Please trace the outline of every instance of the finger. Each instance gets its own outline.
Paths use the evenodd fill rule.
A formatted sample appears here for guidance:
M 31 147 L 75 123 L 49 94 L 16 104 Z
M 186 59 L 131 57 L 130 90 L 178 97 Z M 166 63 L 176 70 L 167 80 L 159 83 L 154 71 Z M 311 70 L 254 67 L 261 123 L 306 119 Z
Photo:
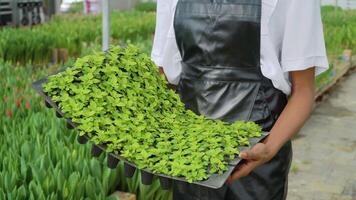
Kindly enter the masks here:
M 233 176 L 229 176 L 227 180 L 227 183 L 230 184 L 233 182 L 232 177 Z
M 237 164 L 239 165 L 236 165 L 233 171 L 233 172 L 237 171 L 243 166 L 247 163 L 247 160 L 242 160 Z
M 252 148 L 251 150 L 247 150 L 240 153 L 240 157 L 243 159 L 250 160 L 258 160 L 259 156 L 257 152 L 255 152 Z
M 232 179 L 233 175 L 239 171 L 240 171 L 240 169 L 244 168 L 244 167 L 246 164 L 247 163 L 246 160 L 242 160 L 234 169 L 230 176 L 228 177 L 227 182 L 230 183 L 234 180 Z
M 228 180 L 229 185 L 230 184 L 236 180 L 248 175 L 250 173 L 245 169 L 237 171 L 230 176 Z
M 252 149 L 243 151 L 240 153 L 240 157 L 247 160 L 256 160 L 260 159 L 261 156 L 260 156 L 262 152 L 261 148 L 262 148 L 260 144 L 255 145 Z
M 233 182 L 233 181 L 241 178 L 250 174 L 252 170 L 253 171 L 256 168 L 257 164 L 257 162 L 249 162 L 245 163 L 246 164 L 240 166 L 240 168 L 236 171 L 229 177 L 228 182 L 229 183 Z

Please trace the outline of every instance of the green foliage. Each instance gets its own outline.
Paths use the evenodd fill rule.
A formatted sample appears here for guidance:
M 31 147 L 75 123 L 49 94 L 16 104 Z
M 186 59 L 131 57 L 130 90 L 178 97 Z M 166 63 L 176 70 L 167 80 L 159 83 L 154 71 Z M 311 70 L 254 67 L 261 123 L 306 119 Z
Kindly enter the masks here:
M 336 10 L 326 6 L 327 7 L 323 7 L 322 12 L 323 22 L 324 26 L 325 40 L 327 46 L 328 54 L 331 55 L 340 55 L 344 49 L 351 49 L 356 53 L 356 10 L 348 10 L 336 9 Z
M 316 78 L 316 86 L 317 90 L 319 90 L 326 86 L 335 78 L 336 72 L 333 64 L 331 64 L 328 70 L 324 72 L 318 76 Z
M 158 74 L 158 69 L 147 55 L 140 53 L 137 48 L 130 46 L 127 48 L 113 47 L 107 54 L 99 53 L 78 59 L 74 66 L 61 73 L 50 77 L 44 89 L 60 107 L 67 117 L 77 124 L 81 135 L 86 134 L 97 144 L 106 144 L 108 152 L 114 152 L 121 155 L 135 164 L 140 168 L 148 169 L 156 173 L 161 173 L 173 176 L 184 177 L 189 181 L 203 180 L 216 173 L 223 173 L 227 168 L 228 161 L 235 158 L 238 154 L 238 146 L 249 145 L 248 138 L 260 136 L 261 130 L 259 126 L 251 122 L 236 122 L 231 125 L 218 120 L 210 120 L 203 116 L 199 116 L 188 110 L 174 91 L 167 88 L 165 77 Z
M 5 28 L 0 31 L 0 57 L 7 61 L 15 63 L 31 63 L 35 64 L 42 63 L 46 63 L 51 60 L 52 50 L 56 48 L 67 48 L 71 57 L 78 57 L 90 44 L 100 44 L 101 40 L 101 16 L 88 16 L 77 14 L 69 14 L 54 17 L 49 23 L 31 28 Z M 154 33 L 155 21 L 155 12 L 141 12 L 136 10 L 148 11 L 155 11 L 156 4 L 152 2 L 138 4 L 135 11 L 123 12 L 112 12 L 111 28 L 113 44 L 132 43 L 137 45 L 147 53 L 151 51 L 152 35 Z M 356 14 L 355 10 L 343 10 L 339 8 L 335 10 L 333 7 L 325 6 L 322 10 L 326 45 L 327 44 L 328 55 L 340 55 L 343 49 L 349 48 L 356 52 L 356 36 Z
M 71 3 L 71 5 L 68 11 L 70 13 L 83 13 L 84 11 L 84 7 L 83 2 L 73 2 L 75 3 Z
M 154 177 L 153 180 L 152 184 L 148 186 L 141 183 L 141 174 L 139 170 L 138 171 L 137 169 L 132 178 L 126 178 L 122 175 L 119 179 L 120 190 L 125 191 L 129 191 L 132 193 L 136 194 L 138 198 L 138 200 L 168 200 L 172 199 L 172 191 L 170 190 L 162 190 L 161 187 L 160 183 L 157 177 Z M 118 165 L 119 170 L 119 174 L 124 174 L 124 163 L 120 162 Z
M 1 62 L 0 67 L 0 72 L 5 78 L 0 80 L 0 84 L 3 86 L 0 92 L 1 101 L 0 108 L 2 115 L 0 118 L 1 123 L 0 134 L 0 152 L 1 158 L 0 167 L 0 199 L 79 199 L 83 199 L 92 195 L 93 199 L 105 199 L 108 194 L 114 191 L 117 185 L 117 179 L 107 186 L 108 180 L 104 179 L 98 172 L 106 173 L 114 177 L 118 176 L 118 170 L 110 170 L 101 163 L 104 163 L 104 156 L 99 159 L 90 158 L 90 148 L 85 148 L 81 147 L 76 143 L 75 135 L 70 133 L 54 116 L 52 112 L 41 112 L 44 108 L 39 102 L 39 98 L 34 98 L 32 89 L 29 88 L 30 84 L 36 77 L 31 66 L 19 68 L 14 68 Z M 95 185 L 89 192 L 85 191 L 83 184 L 87 184 Z M 2 191 L 5 195 L 5 198 L 1 197 Z M 41 76 L 45 75 L 42 71 Z
M 325 72 L 319 75 L 316 79 L 317 92 L 326 87 L 333 82 L 340 72 L 338 68 L 340 64 L 338 61 L 341 57 L 341 55 L 345 49 L 351 49 L 354 55 L 356 51 L 356 10 L 344 10 L 340 7 L 336 8 L 332 6 L 322 6 L 322 15 L 324 27 L 324 32 L 326 45 L 330 64 L 330 68 Z
M 131 180 L 125 179 L 122 163 L 116 170 L 111 170 L 106 167 L 106 160 L 104 154 L 98 159 L 90 156 L 90 145 L 79 145 L 76 141 L 76 134 L 71 133 L 60 120 L 56 119 L 53 111 L 45 108 L 40 97 L 35 95 L 33 89 L 30 88 L 32 82 L 48 74 L 48 70 L 43 68 L 34 68 L 30 65 L 15 67 L 0 61 L 0 72 L 2 76 L 0 80 L 1 89 L 0 94 L 0 194 L 0 200 L 13 199 L 19 200 L 26 199 L 74 199 L 109 199 L 107 196 L 117 189 L 137 194 L 139 200 L 168 200 L 171 193 L 159 190 L 159 182 L 155 181 L 151 187 L 142 185 L 138 174 Z M 148 194 L 150 198 L 144 198 Z
M 336 10 L 339 11 L 343 10 L 342 9 L 341 7 L 337 7 L 333 5 L 324 5 L 326 6 L 322 6 L 322 13 L 328 12 L 332 12 Z
M 137 4 L 135 8 L 137 11 L 146 12 L 155 12 L 156 10 L 157 5 L 156 2 L 141 2 Z
M 10 61 L 14 63 L 28 63 L 37 64 L 48 63 L 51 59 L 52 51 L 57 48 L 68 48 L 69 56 L 78 57 L 88 45 L 95 44 L 101 44 L 101 16 L 89 16 L 74 14 L 69 14 L 54 17 L 49 23 L 31 28 L 5 28 L 0 31 L 0 57 L 6 61 Z M 128 12 L 111 12 L 111 35 L 113 44 L 124 43 L 132 43 L 136 44 L 146 40 L 150 41 L 154 31 L 155 17 L 153 13 L 148 13 L 133 11 Z M 146 49 L 150 50 L 151 45 L 146 43 Z

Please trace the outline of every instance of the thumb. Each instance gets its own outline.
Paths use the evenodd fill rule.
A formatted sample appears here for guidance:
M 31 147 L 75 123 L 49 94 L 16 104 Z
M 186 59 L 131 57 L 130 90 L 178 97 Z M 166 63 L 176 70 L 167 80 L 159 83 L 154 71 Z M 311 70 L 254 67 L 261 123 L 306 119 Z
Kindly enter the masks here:
M 240 157 L 247 160 L 258 160 L 259 158 L 260 157 L 256 147 L 253 148 L 249 150 L 242 151 L 240 154 Z

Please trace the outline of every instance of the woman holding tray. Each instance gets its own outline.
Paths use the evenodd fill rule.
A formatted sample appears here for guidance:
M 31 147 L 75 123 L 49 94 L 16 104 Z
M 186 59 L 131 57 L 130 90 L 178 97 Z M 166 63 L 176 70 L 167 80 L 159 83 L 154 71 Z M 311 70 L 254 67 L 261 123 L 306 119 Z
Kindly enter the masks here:
M 290 140 L 304 124 L 313 109 L 314 95 L 314 76 L 328 69 L 320 11 L 320 0 L 158 0 L 156 32 L 152 54 L 152 58 L 165 74 L 170 83 L 176 85 L 182 100 L 188 108 L 199 114 L 229 122 L 240 120 L 253 121 L 262 126 L 264 131 L 270 132 L 269 136 L 251 149 L 240 154 L 245 161 L 237 167 L 223 187 L 216 190 L 180 182 L 175 182 L 173 195 L 175 200 L 278 200 L 286 198 L 288 174 L 292 157 L 292 149 Z

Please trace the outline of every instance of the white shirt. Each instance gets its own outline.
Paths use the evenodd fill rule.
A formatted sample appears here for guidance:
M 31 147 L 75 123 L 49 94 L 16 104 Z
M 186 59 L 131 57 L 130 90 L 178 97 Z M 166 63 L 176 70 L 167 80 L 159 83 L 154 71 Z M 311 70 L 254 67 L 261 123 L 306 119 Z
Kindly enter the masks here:
M 291 84 L 289 76 L 289 72 L 303 70 L 312 67 L 316 67 L 316 75 L 327 70 L 329 66 L 326 53 L 320 10 L 320 0 L 262 0 L 261 35 L 261 70 L 264 76 L 270 79 L 275 87 L 288 95 L 291 93 Z M 157 0 L 157 19 L 155 37 L 151 56 L 153 61 L 159 66 L 163 67 L 169 82 L 173 84 L 178 84 L 181 71 L 181 56 L 178 50 L 176 42 L 173 24 L 175 8 L 178 0 Z

